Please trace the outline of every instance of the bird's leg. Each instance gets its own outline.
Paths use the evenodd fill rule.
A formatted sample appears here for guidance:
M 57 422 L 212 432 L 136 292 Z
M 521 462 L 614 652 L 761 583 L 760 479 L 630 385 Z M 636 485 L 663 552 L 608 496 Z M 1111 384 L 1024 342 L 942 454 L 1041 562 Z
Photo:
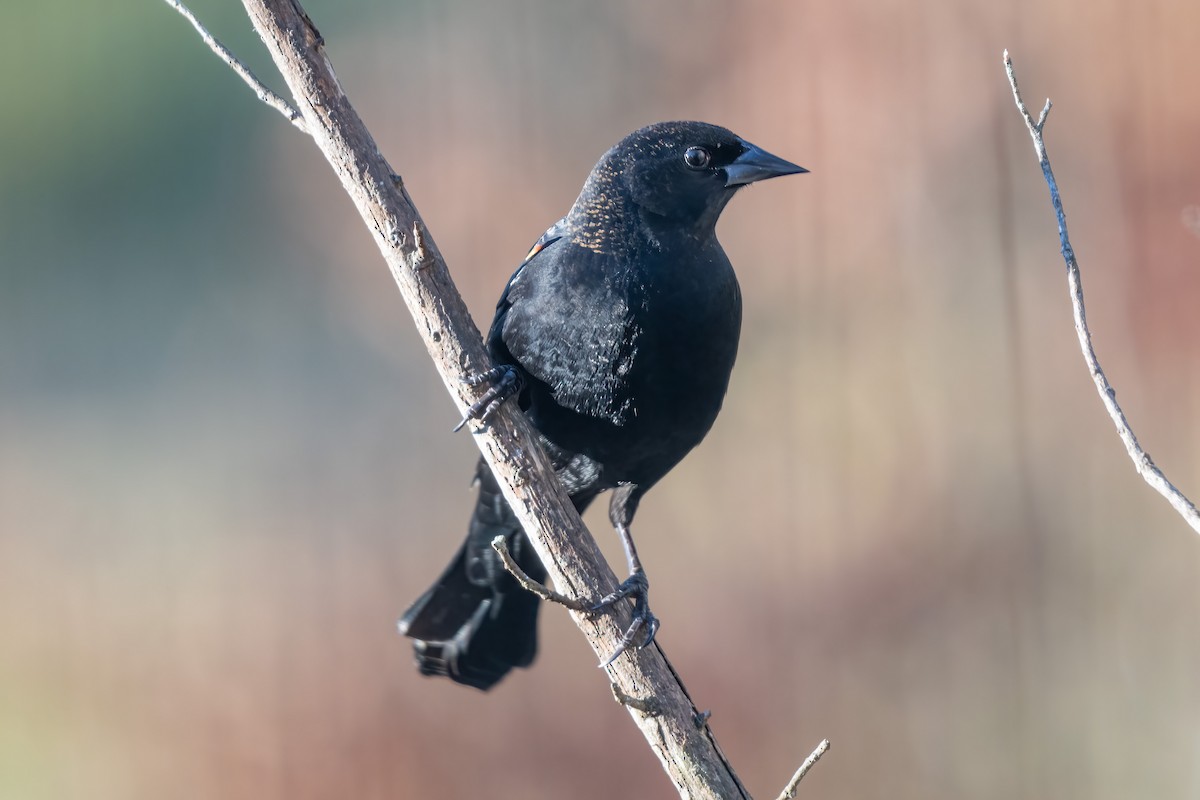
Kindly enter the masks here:
M 651 613 L 648 603 L 648 579 L 642 567 L 630 530 L 630 524 L 643 490 L 635 485 L 627 484 L 617 488 L 610 503 L 610 519 L 620 538 L 625 552 L 630 573 L 628 578 L 620 584 L 616 591 L 600 599 L 590 610 L 597 611 L 609 608 L 619 600 L 628 597 L 634 599 L 634 610 L 631 622 L 614 653 L 600 667 L 608 667 L 641 636 L 641 641 L 637 646 L 640 650 L 652 643 L 660 625 L 659 620 Z
M 467 385 L 476 386 L 486 383 L 490 384 L 486 392 L 477 400 L 469 406 L 463 418 L 453 430 L 457 433 L 471 418 L 485 421 L 498 410 L 504 401 L 520 392 L 523 386 L 523 381 L 515 366 L 509 365 L 500 365 L 484 372 L 469 376 L 463 380 Z

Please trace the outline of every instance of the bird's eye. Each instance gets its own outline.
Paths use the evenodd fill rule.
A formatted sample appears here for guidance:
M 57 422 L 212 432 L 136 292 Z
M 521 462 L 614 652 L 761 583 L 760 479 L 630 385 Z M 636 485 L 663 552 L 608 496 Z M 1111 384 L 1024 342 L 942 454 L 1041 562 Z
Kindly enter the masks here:
M 690 168 L 696 170 L 704 169 L 709 165 L 711 158 L 709 151 L 701 147 L 690 147 L 685 151 L 684 158 L 685 164 Z

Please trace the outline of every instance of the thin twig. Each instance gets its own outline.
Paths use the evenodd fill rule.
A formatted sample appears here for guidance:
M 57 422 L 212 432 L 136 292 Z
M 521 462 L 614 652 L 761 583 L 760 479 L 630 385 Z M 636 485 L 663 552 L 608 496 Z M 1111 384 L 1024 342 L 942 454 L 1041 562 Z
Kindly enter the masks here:
M 506 540 L 503 535 L 498 535 L 492 540 L 491 545 L 501 559 L 505 568 L 525 590 L 530 592 L 544 600 L 562 605 L 569 609 L 583 613 L 590 613 L 590 607 L 579 601 L 561 594 L 549 588 L 528 576 L 514 560 L 507 546 Z
M 779 796 L 778 800 L 794 800 L 799 784 L 811 769 L 830 747 L 829 739 L 824 739 L 802 764 Z
M 1064 210 L 1056 181 L 1044 146 L 1043 129 L 1052 103 L 1048 98 L 1038 121 L 1034 122 L 1020 94 L 1011 59 L 1005 49 L 1003 60 L 1016 105 L 1024 120 L 1032 138 L 1036 154 L 1050 192 L 1051 200 L 1057 219 L 1062 255 L 1066 263 L 1075 327 L 1084 359 L 1098 392 L 1137 471 L 1147 483 L 1165 498 L 1194 530 L 1200 533 L 1200 514 L 1193 503 L 1169 481 L 1140 445 L 1116 399 L 1116 392 L 1109 383 L 1097 359 L 1087 324 L 1079 266 L 1068 233 Z
M 307 127 L 300 112 L 284 99 L 266 86 L 218 40 L 203 26 L 190 10 L 178 0 L 163 0 L 190 22 L 207 46 L 250 86 L 260 100 L 280 112 L 295 126 L 303 132 L 308 133 Z

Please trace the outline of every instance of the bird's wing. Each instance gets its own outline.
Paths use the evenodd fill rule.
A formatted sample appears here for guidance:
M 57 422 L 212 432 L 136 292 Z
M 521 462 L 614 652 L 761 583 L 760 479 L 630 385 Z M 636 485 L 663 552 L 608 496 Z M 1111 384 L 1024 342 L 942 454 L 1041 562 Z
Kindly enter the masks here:
M 621 277 L 625 274 L 613 254 L 594 251 L 573 241 L 561 221 L 542 237 L 509 282 L 502 297 L 489 336 L 489 346 L 497 363 L 516 364 L 530 377 L 547 386 L 556 404 L 584 415 L 622 423 L 632 408 L 626 378 L 636 352 L 637 330 L 629 309 L 635 298 Z
M 563 217 L 547 229 L 535 243 L 525 257 L 523 261 L 522 266 L 527 263 L 536 255 L 546 247 L 564 236 L 567 229 L 567 218 Z
M 565 235 L 566 229 L 566 217 L 563 217 L 548 228 L 534 244 L 507 283 L 497 303 L 496 312 L 488 336 L 488 344 L 493 350 L 493 356 L 499 356 L 495 351 L 495 345 L 500 344 L 505 318 L 512 304 L 511 295 L 521 279 L 523 273 L 534 258 Z

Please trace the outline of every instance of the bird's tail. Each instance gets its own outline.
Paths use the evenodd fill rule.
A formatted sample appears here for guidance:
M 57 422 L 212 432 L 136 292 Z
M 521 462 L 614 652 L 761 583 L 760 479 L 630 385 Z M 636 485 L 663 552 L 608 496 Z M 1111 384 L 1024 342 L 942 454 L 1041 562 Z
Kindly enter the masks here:
M 414 639 L 414 652 L 419 671 L 426 675 L 444 675 L 457 682 L 487 691 L 514 667 L 528 667 L 536 656 L 538 597 L 523 589 L 505 569 L 490 543 L 498 535 L 505 536 L 514 559 L 533 580 L 544 581 L 546 572 L 501 493 L 488 466 L 481 460 L 477 469 L 479 493 L 465 542 L 442 576 L 405 613 L 397 624 L 401 633 Z

